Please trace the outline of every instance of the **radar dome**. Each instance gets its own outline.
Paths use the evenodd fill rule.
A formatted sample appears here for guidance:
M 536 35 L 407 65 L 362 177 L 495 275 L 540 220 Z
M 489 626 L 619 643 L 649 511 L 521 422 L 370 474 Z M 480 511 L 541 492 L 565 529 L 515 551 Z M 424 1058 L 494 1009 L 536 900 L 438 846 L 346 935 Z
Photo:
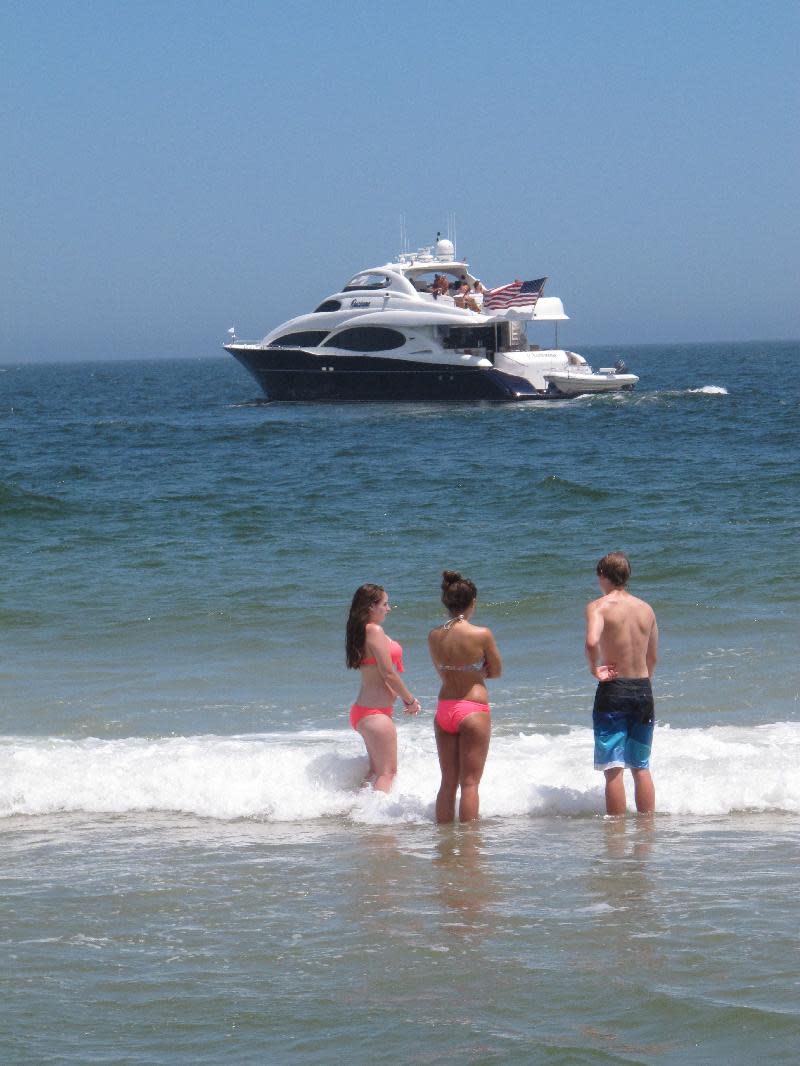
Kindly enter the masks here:
M 454 244 L 449 240 L 441 237 L 437 242 L 435 248 L 435 253 L 437 258 L 451 260 L 454 256 Z

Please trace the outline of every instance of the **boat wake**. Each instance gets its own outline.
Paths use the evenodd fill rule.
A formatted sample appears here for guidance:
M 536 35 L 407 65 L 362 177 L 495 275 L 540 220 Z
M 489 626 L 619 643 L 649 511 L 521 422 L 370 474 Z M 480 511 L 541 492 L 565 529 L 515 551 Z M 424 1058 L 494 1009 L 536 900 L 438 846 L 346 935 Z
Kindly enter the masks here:
M 647 391 L 641 391 L 631 394 L 614 394 L 600 397 L 604 403 L 615 402 L 627 402 L 635 406 L 646 404 L 667 402 L 684 399 L 691 397 L 720 397 L 729 395 L 728 389 L 722 386 L 712 385 L 679 389 L 662 389 Z M 595 397 L 588 397 L 588 399 L 595 399 Z

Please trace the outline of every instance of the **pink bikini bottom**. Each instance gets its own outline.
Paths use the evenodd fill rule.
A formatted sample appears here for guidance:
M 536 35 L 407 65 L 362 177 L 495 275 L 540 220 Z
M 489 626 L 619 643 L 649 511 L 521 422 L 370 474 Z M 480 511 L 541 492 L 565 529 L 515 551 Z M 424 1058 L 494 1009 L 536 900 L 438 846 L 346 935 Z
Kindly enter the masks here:
M 353 704 L 350 713 L 350 723 L 353 729 L 357 730 L 359 722 L 364 718 L 371 715 L 381 714 L 392 718 L 392 707 L 383 707 L 379 708 L 362 706 L 357 704 Z
M 469 700 L 461 700 L 439 699 L 437 706 L 435 720 L 443 731 L 452 734 L 457 734 L 464 719 L 474 713 L 482 713 L 489 714 L 490 709 L 488 704 Z

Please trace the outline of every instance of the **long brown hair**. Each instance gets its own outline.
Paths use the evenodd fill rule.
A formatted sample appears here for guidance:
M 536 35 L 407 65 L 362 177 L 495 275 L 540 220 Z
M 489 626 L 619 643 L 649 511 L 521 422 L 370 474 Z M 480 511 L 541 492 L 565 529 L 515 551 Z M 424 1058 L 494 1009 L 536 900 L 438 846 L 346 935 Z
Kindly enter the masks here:
M 385 591 L 383 587 L 375 584 L 367 583 L 358 588 L 353 597 L 347 622 L 346 633 L 346 664 L 348 668 L 356 669 L 360 667 L 364 656 L 366 641 L 366 625 L 368 621 L 371 608 L 379 602 Z

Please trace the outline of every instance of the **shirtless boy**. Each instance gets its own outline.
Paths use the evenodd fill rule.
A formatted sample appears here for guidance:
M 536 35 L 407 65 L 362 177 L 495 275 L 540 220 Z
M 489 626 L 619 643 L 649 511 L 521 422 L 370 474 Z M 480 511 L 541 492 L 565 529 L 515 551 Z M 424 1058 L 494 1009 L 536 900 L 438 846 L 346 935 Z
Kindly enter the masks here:
M 641 814 L 655 810 L 655 788 L 648 768 L 654 725 L 654 704 L 650 680 L 657 661 L 658 630 L 654 611 L 645 601 L 633 596 L 626 587 L 631 571 L 628 559 L 623 552 L 611 552 L 598 561 L 596 569 L 602 596 L 587 604 L 585 652 L 591 672 L 598 680 L 593 710 L 595 768 L 605 772 L 605 798 L 607 815 L 625 814 L 626 806 L 623 772 L 628 767 L 633 774 L 636 808 Z

